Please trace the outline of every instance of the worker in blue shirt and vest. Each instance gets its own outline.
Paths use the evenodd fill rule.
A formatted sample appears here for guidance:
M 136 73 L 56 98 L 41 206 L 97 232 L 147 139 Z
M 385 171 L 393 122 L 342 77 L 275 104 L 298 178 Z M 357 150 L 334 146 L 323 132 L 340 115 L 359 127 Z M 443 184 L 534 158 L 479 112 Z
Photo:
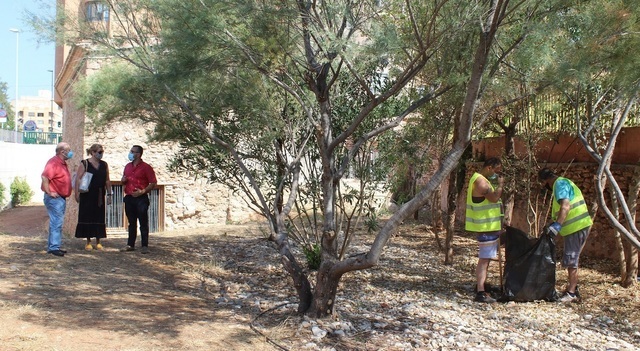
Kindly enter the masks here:
M 501 198 L 505 179 L 497 174 L 502 170 L 502 161 L 496 157 L 485 160 L 482 169 L 471 176 L 467 192 L 465 230 L 476 234 L 479 246 L 478 261 L 476 268 L 476 276 L 477 280 L 476 287 L 477 292 L 474 302 L 492 303 L 496 301 L 485 290 L 485 284 L 490 260 L 496 257 L 499 249 L 499 240 L 503 225 L 503 212 Z M 498 185 L 495 190 L 489 179 L 497 179 Z
M 553 238 L 558 234 L 563 237 L 564 243 L 562 266 L 567 268 L 568 276 L 568 284 L 564 294 L 558 301 L 565 302 L 579 301 L 581 297 L 578 288 L 578 275 L 579 257 L 585 244 L 593 223 L 581 191 L 570 179 L 559 177 L 546 167 L 538 172 L 538 177 L 545 187 L 553 192 L 551 213 L 553 222 L 547 226 L 546 232 Z

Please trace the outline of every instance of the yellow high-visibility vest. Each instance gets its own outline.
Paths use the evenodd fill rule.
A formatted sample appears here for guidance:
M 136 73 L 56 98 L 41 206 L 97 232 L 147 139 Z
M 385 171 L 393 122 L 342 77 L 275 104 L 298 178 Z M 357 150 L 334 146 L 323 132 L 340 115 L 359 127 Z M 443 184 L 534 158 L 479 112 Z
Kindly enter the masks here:
M 473 188 L 476 180 L 480 177 L 484 178 L 481 174 L 476 172 L 470 178 L 467 192 L 465 230 L 473 232 L 491 232 L 501 230 L 503 217 L 501 200 L 494 203 L 485 198 L 481 203 L 473 203 L 472 198 Z M 493 186 L 489 183 L 492 191 L 493 191 Z
M 554 183 L 553 189 L 552 206 L 552 220 L 557 220 L 560 208 L 560 204 L 555 200 L 555 187 L 558 180 L 566 180 L 573 187 L 574 197 L 570 202 L 570 209 L 560 231 L 560 235 L 565 236 L 586 228 L 590 227 L 593 223 L 581 191 L 571 180 L 559 176 Z

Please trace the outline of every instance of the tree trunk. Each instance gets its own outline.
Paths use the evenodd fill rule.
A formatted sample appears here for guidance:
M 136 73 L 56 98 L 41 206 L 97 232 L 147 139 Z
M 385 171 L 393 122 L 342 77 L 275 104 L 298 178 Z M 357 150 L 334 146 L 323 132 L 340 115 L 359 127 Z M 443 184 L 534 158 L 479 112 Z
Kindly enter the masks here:
M 627 240 L 637 248 L 640 248 L 640 233 L 635 224 L 635 220 L 630 219 L 633 217 L 625 201 L 621 206 L 627 222 L 623 224 L 610 211 L 604 197 L 604 187 L 605 183 L 601 178 L 605 179 L 612 183 L 615 196 L 619 199 L 624 200 L 626 196 L 621 192 L 616 180 L 610 170 L 610 166 L 613 153 L 618 136 L 630 111 L 636 100 L 635 94 L 625 101 L 624 112 L 614 114 L 613 127 L 611 132 L 608 138 L 608 142 L 602 155 L 590 144 L 589 135 L 585 135 L 579 126 L 578 131 L 578 136 L 587 151 L 598 162 L 599 166 L 596 175 L 596 193 L 599 205 L 612 226 L 616 228 Z M 631 232 L 628 228 L 632 228 Z M 599 146 L 598 149 L 603 149 Z M 638 85 L 637 89 L 640 89 Z
M 627 275 L 626 266 L 625 251 L 623 245 L 623 241 L 622 237 L 620 233 L 616 228 L 612 228 L 612 233 L 614 237 L 617 250 L 617 254 L 620 274 L 622 280 L 624 281 Z M 611 200 L 611 212 L 615 218 L 619 218 L 620 214 L 619 208 L 618 201 L 613 191 L 611 183 L 608 183 L 609 187 L 611 190 L 610 194 Z
M 621 286 L 626 287 L 634 286 L 637 282 L 638 270 L 638 249 L 625 239 L 622 243 L 625 262 L 624 272 L 627 273 L 622 278 Z M 635 222 L 636 218 L 636 212 L 638 199 L 638 195 L 640 191 L 640 167 L 636 166 L 634 170 L 634 174 L 629 188 L 629 192 L 627 200 L 627 207 L 629 208 L 631 216 L 630 221 Z M 626 228 L 631 229 L 628 222 Z
M 334 262 L 323 258 L 320 268 L 318 269 L 316 281 L 316 287 L 313 298 L 313 302 L 306 314 L 311 317 L 318 318 L 333 315 L 335 311 L 335 300 L 340 279 L 342 275 L 337 275 L 333 273 Z
M 515 161 L 515 145 L 516 127 L 520 120 L 520 118 L 516 118 L 507 126 L 503 127 L 505 134 L 505 155 L 507 159 Z M 513 211 L 515 203 L 515 192 L 517 179 L 512 176 L 509 182 L 508 190 L 506 198 L 503 203 L 504 217 L 504 225 L 510 225 L 513 217 Z
M 448 199 L 447 214 L 445 224 L 446 222 L 446 233 L 444 245 L 444 264 L 449 265 L 453 264 L 453 239 L 455 231 L 455 226 L 457 205 L 456 200 L 457 200 L 456 183 L 455 179 L 458 176 L 452 172 L 449 177 L 449 182 L 447 198 Z
M 304 313 L 310 308 L 313 298 L 311 285 L 305 273 L 289 250 L 288 242 L 284 239 L 282 235 L 278 235 L 279 239 L 276 240 L 281 257 L 281 261 L 285 270 L 289 273 L 293 280 L 293 284 L 300 301 L 298 305 L 298 313 Z
M 638 257 L 639 253 L 637 248 L 625 240 L 623 243 L 626 262 L 626 276 L 623 280 L 621 284 L 625 288 L 633 286 L 637 283 L 638 271 Z
M 449 184 L 447 198 L 448 198 L 445 247 L 445 257 L 444 264 L 453 264 L 453 249 L 452 245 L 455 232 L 456 215 L 457 209 L 457 204 L 462 194 L 466 177 L 466 164 L 467 160 L 471 159 L 471 148 L 469 145 L 462 155 L 456 171 L 451 173 L 449 177 Z

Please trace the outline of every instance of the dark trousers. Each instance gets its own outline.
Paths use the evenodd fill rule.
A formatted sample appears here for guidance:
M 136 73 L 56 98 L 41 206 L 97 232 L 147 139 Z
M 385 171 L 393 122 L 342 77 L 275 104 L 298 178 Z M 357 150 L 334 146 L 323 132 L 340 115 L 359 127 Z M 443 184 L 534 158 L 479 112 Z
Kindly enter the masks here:
M 149 231 L 149 220 L 148 211 L 150 202 L 147 194 L 137 197 L 135 197 L 128 195 L 124 197 L 125 211 L 129 224 L 128 225 L 128 238 L 127 245 L 135 248 L 135 244 L 137 235 L 137 224 L 140 223 L 141 245 L 143 247 L 148 247 Z

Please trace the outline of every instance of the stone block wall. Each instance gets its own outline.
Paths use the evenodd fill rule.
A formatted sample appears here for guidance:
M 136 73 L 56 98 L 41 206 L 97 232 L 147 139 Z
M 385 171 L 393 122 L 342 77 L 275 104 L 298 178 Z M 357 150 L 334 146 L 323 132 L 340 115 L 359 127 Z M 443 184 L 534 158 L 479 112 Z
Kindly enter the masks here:
M 259 219 L 258 215 L 248 209 L 237 196 L 233 194 L 225 187 L 219 184 L 210 184 L 204 179 L 189 175 L 170 172 L 167 168 L 170 159 L 177 150 L 177 146 L 170 143 L 147 143 L 148 127 L 133 123 L 125 125 L 120 123 L 111 125 L 108 129 L 103 131 L 86 130 L 82 138 L 82 148 L 73 146 L 86 157 L 86 149 L 95 143 L 103 145 L 105 152 L 103 159 L 109 166 L 110 179 L 115 184 L 119 184 L 125 165 L 130 162 L 127 157 L 130 149 L 133 145 L 141 145 L 144 149 L 142 159 L 154 167 L 158 181 L 158 186 L 164 186 L 164 230 L 186 229 L 219 224 L 244 222 Z M 69 206 L 68 231 L 73 234 L 77 218 L 77 205 L 74 200 Z M 75 168 L 82 158 L 74 158 Z

